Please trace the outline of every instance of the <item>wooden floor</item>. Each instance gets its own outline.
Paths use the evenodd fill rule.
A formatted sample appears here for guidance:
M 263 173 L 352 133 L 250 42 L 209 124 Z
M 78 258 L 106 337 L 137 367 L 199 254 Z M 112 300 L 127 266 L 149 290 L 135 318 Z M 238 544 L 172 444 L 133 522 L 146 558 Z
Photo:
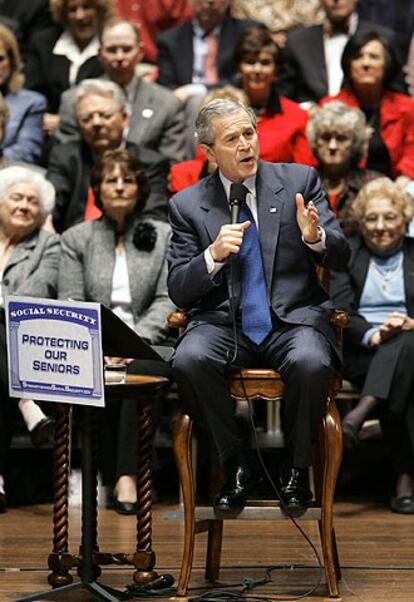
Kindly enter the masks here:
M 412 602 L 414 598 L 414 517 L 392 514 L 384 505 L 374 502 L 347 502 L 336 503 L 336 527 L 340 557 L 343 569 L 343 578 L 340 588 L 342 600 L 358 602 Z M 274 582 L 255 589 L 254 595 L 274 597 L 301 593 L 312 587 L 318 576 L 313 554 L 302 537 L 290 522 L 260 523 L 231 521 L 226 523 L 221 583 L 241 583 L 245 576 L 262 579 L 266 565 L 280 565 L 273 573 Z M 47 556 L 50 549 L 51 526 L 51 509 L 49 505 L 13 508 L 0 517 L 0 601 L 11 601 L 28 594 L 47 590 Z M 157 503 L 154 514 L 154 546 L 157 556 L 157 568 L 160 573 L 170 573 L 177 579 L 180 558 L 182 523 L 164 518 L 179 511 L 179 507 Z M 100 550 L 129 552 L 134 550 L 135 521 L 133 517 L 120 516 L 108 509 L 100 512 Z M 201 535 L 197 540 L 195 563 L 189 597 L 193 597 L 205 591 L 206 583 L 203 578 L 202 565 L 206 539 Z M 101 577 L 101 582 L 123 590 L 131 581 L 131 571 L 114 567 L 105 569 Z M 75 549 L 79 542 L 80 512 L 77 507 L 70 512 L 71 540 Z M 314 602 L 329 600 L 324 579 L 310 599 Z M 55 596 L 54 600 L 90 601 L 93 597 L 76 592 L 70 596 Z M 301 522 L 313 542 L 318 542 L 318 532 L 315 523 Z M 305 568 L 283 568 L 291 565 L 305 565 Z

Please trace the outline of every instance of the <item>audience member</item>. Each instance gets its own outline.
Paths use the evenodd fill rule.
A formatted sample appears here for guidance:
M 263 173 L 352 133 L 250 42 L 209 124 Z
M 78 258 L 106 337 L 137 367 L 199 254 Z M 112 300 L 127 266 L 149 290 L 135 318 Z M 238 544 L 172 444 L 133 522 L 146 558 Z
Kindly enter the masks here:
M 394 42 L 401 65 L 405 62 L 411 37 L 414 31 L 414 0 L 394 0 L 390 2 L 389 0 L 359 0 L 357 6 L 357 11 L 361 18 L 380 25 L 392 29 L 394 33 Z
M 125 150 L 106 151 L 92 171 L 91 181 L 97 204 L 103 211 L 103 217 L 70 228 L 62 236 L 62 252 L 59 281 L 59 297 L 83 301 L 92 301 L 105 304 L 150 344 L 160 344 L 167 335 L 167 317 L 174 307 L 167 294 L 167 270 L 165 258 L 170 238 L 169 224 L 154 220 L 144 220 L 143 208 L 149 193 L 149 182 L 141 162 Z M 135 401 L 118 401 L 99 413 L 102 420 L 103 483 L 114 487 L 115 509 L 122 514 L 136 514 L 136 466 L 137 411 Z M 106 357 L 106 363 L 127 363 L 129 371 L 147 374 L 162 374 L 169 366 L 157 363 Z
M 230 15 L 229 8 L 230 0 L 192 0 L 194 15 L 193 19 L 160 34 L 157 39 L 159 76 L 158 83 L 171 88 L 179 99 L 186 104 L 186 122 L 191 125 L 188 129 L 187 150 L 187 157 L 192 158 L 195 152 L 194 127 L 195 117 L 199 107 L 209 88 L 220 86 L 230 82 L 234 75 L 234 47 L 240 33 L 246 28 L 261 25 L 254 21 L 236 19 Z
M 106 73 L 101 77 L 117 83 L 125 92 L 127 99 L 127 110 L 131 117 L 127 135 L 128 141 L 156 150 L 167 158 L 171 164 L 185 160 L 185 136 L 184 107 L 180 100 L 170 91 L 157 84 L 148 82 L 136 75 L 136 67 L 142 59 L 143 47 L 138 29 L 133 23 L 118 17 L 113 17 L 106 21 L 100 35 L 100 45 L 99 56 Z M 60 124 L 55 136 L 61 143 L 79 139 L 80 135 L 76 122 L 75 101 L 76 88 L 66 91 L 62 96 L 59 112 Z
M 24 78 L 21 74 L 21 66 L 20 55 L 16 39 L 12 31 L 0 23 L 0 90 L 10 108 L 10 116 L 6 126 L 5 135 L 2 145 L 4 157 L 12 161 L 23 161 L 29 163 L 37 162 L 41 154 L 43 139 L 43 116 L 46 109 L 46 98 L 37 92 L 31 91 L 23 88 Z
M 322 99 L 322 104 L 333 99 L 338 99 L 350 106 L 360 107 L 373 131 L 369 144 L 366 167 L 380 172 L 395 179 L 402 185 L 406 185 L 410 179 L 414 179 L 414 101 L 409 96 L 390 90 L 390 83 L 399 68 L 392 47 L 383 36 L 373 31 L 361 31 L 351 38 L 345 47 L 342 59 L 342 66 L 348 85 L 335 96 Z
M 301 109 L 297 103 L 278 94 L 277 89 L 277 76 L 279 67 L 280 49 L 273 41 L 269 33 L 259 28 L 250 28 L 243 31 L 238 38 L 235 48 L 235 63 L 241 83 L 241 87 L 247 95 L 248 103 L 255 111 L 257 118 L 257 131 L 260 147 L 260 157 L 264 160 L 274 162 L 286 162 L 309 163 L 312 159 L 305 133 L 307 118 L 307 113 Z
M 322 185 L 327 195 L 330 205 L 346 235 L 350 236 L 359 233 L 359 223 L 353 212 L 353 201 L 363 185 L 367 182 L 383 174 L 359 167 L 362 159 L 366 156 L 370 135 L 370 131 L 363 113 L 360 109 L 350 107 L 339 101 L 332 101 L 320 108 L 313 108 L 307 126 L 307 133 L 309 144 L 318 163 L 317 167 L 321 177 Z
M 395 513 L 414 514 L 414 417 L 413 406 L 414 384 L 414 293 L 412 273 L 414 258 L 414 240 L 405 236 L 408 224 L 413 214 L 412 199 L 398 185 L 387 178 L 379 178 L 366 184 L 357 197 L 354 204 L 355 215 L 360 221 L 362 238 L 350 239 L 352 252 L 347 271 L 332 274 L 331 292 L 335 305 L 348 311 L 351 317 L 350 325 L 344 332 L 344 376 L 362 389 L 360 401 L 343 419 L 344 443 L 350 447 L 358 443 L 358 434 L 363 423 L 375 407 L 378 410 L 394 472 L 390 506 Z
M 56 296 L 59 255 L 59 237 L 43 230 L 42 225 L 47 215 L 52 211 L 54 202 L 54 188 L 42 175 L 24 167 L 15 166 L 0 170 L 0 359 L 0 512 L 4 512 L 6 508 L 4 477 L 7 466 L 7 455 L 18 406 L 22 414 L 34 444 L 41 444 L 51 436 L 53 429 L 53 421 L 45 415 L 39 406 L 33 400 L 20 400 L 17 405 L 15 400 L 9 398 L 4 304 L 5 295 L 26 295 L 34 297 L 52 297 Z
M 359 19 L 355 9 L 358 0 L 321 0 L 322 5 L 326 12 L 326 18 L 323 24 L 297 30 L 288 35 L 286 46 L 284 50 L 284 59 L 278 79 L 278 88 L 280 93 L 298 102 L 316 103 L 327 95 L 336 95 L 342 86 L 343 74 L 341 67 L 341 58 L 343 50 L 351 35 L 358 31 L 377 30 L 385 35 L 392 36 L 392 32 L 383 28 Z
M 169 29 L 186 21 L 191 18 L 192 14 L 191 5 L 191 0 L 151 0 L 151 2 L 132 2 L 129 0 L 116 0 L 116 7 L 118 15 L 135 23 L 140 32 L 143 45 L 143 60 L 149 63 L 157 64 L 157 56 L 156 37 L 164 30 Z
M 254 19 L 264 24 L 271 34 L 273 39 L 280 47 L 284 47 L 286 42 L 286 33 L 291 30 L 300 27 L 315 25 L 323 22 L 326 12 L 322 9 L 320 0 L 233 0 L 231 7 L 231 12 L 234 17 L 239 18 L 247 18 Z
M 99 47 L 98 32 L 105 19 L 112 15 L 114 11 L 113 0 L 50 0 L 50 6 L 55 23 L 54 27 L 40 33 L 33 41 L 25 71 L 28 88 L 43 93 L 48 101 L 48 107 L 44 119 L 44 129 L 46 134 L 52 136 L 59 123 L 58 112 L 61 94 L 68 88 L 87 78 L 97 77 L 102 74 L 103 68 L 97 57 Z
M 43 31 L 53 26 L 53 22 L 49 5 L 49 0 L 19 0 L 0 0 L 0 21 L 7 19 L 4 24 L 10 27 L 9 23 L 13 25 L 12 30 L 16 35 L 21 53 L 24 62 L 26 62 L 29 54 L 29 48 L 34 39 Z
M 156 152 L 124 140 L 124 134 L 128 121 L 125 105 L 125 96 L 120 87 L 111 81 L 93 80 L 84 80 L 78 87 L 75 100 L 78 125 L 81 133 L 81 140 L 62 144 L 57 144 L 52 148 L 47 176 L 56 189 L 56 206 L 53 215 L 53 222 L 58 233 L 79 222 L 97 216 L 92 192 L 89 186 L 90 169 L 94 161 L 107 150 L 115 150 L 125 145 L 130 152 L 138 157 L 145 166 L 151 185 L 151 191 L 145 211 L 164 220 L 166 219 L 168 162 Z

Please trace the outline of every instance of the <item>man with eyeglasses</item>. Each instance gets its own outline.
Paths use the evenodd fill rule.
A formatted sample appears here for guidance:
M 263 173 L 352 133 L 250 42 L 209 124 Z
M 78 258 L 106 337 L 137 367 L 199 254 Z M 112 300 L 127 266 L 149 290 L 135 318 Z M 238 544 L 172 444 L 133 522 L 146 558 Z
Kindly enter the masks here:
M 119 86 L 112 82 L 97 80 L 84 80 L 77 88 L 75 97 L 77 121 L 82 140 L 55 145 L 51 153 L 47 177 L 53 184 L 56 190 L 56 202 L 53 214 L 53 224 L 58 233 L 81 221 L 97 217 L 89 184 L 90 171 L 95 159 L 100 156 L 107 150 L 113 150 L 124 147 L 130 152 L 139 158 L 144 165 L 151 184 L 151 192 L 143 212 L 150 217 L 166 220 L 167 204 L 167 187 L 168 161 L 154 150 L 126 141 L 124 135 L 129 119 L 125 106 L 125 96 Z
M 143 49 L 139 31 L 131 21 L 114 16 L 106 22 L 101 33 L 99 58 L 106 72 L 101 79 L 114 82 L 122 88 L 126 97 L 126 108 L 131 118 L 126 136 L 127 140 L 138 145 L 143 145 L 158 152 L 167 158 L 170 164 L 185 160 L 185 125 L 183 104 L 172 92 L 157 84 L 148 81 L 136 75 L 136 69 L 142 59 Z M 76 89 L 71 88 L 62 95 L 59 112 L 60 125 L 54 137 L 60 142 L 79 140 L 80 136 L 76 121 L 75 102 Z

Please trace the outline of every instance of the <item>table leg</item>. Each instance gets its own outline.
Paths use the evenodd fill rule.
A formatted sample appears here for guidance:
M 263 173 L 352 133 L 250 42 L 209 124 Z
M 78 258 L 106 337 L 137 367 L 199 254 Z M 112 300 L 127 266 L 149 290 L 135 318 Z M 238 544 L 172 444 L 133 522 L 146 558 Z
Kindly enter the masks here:
M 68 552 L 68 497 L 69 475 L 69 419 L 70 407 L 62 403 L 58 408 L 56 422 L 53 458 L 54 464 L 54 489 L 53 512 L 53 551 L 49 556 L 48 565 L 52 572 L 48 577 L 49 584 L 56 587 L 72 584 L 73 578 L 69 572 L 73 565 L 73 558 Z
M 143 402 L 138 412 L 138 462 L 137 485 L 137 543 L 136 552 L 134 556 L 134 563 L 136 570 L 133 576 L 134 582 L 140 584 L 155 580 L 158 575 L 153 569 L 155 565 L 155 554 L 152 549 L 152 457 L 154 430 L 152 415 L 152 411 L 153 399 Z

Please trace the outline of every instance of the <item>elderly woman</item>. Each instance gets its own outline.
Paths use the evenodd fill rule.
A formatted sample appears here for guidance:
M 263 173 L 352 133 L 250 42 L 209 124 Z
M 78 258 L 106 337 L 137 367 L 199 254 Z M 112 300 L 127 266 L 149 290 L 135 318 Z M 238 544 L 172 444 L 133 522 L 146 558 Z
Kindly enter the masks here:
M 162 344 L 167 334 L 167 315 L 175 308 L 168 297 L 166 284 L 167 270 L 165 259 L 170 237 L 170 227 L 165 223 L 152 220 L 143 221 L 142 213 L 149 191 L 149 184 L 141 162 L 125 150 L 113 150 L 105 153 L 93 170 L 91 180 L 97 206 L 102 210 L 103 216 L 97 220 L 88 221 L 66 230 L 62 236 L 62 252 L 59 282 L 59 297 L 85 301 L 100 302 L 109 307 L 144 339 L 151 344 Z M 136 456 L 133 452 L 136 440 L 136 407 L 130 402 L 125 401 L 107 409 L 101 413 L 103 450 L 103 484 L 115 485 L 115 508 L 120 514 L 135 513 L 136 491 Z M 121 361 L 129 363 L 128 370 L 143 373 L 159 373 L 163 369 L 162 364 L 156 366 L 141 362 L 109 358 L 107 362 Z
M 24 295 L 38 297 L 56 297 L 59 256 L 59 238 L 41 229 L 46 217 L 52 211 L 54 203 L 54 188 L 41 174 L 23 167 L 17 166 L 0 169 L 0 308 L 4 305 L 4 295 Z M 5 511 L 5 496 L 3 476 L 6 468 L 7 453 L 17 406 L 9 401 L 6 353 L 6 344 L 4 310 L 0 309 L 0 492 L 0 511 Z M 51 435 L 52 420 L 47 418 L 37 404 L 30 400 L 20 400 L 18 405 L 32 437 L 33 442 L 40 444 Z
M 355 198 L 362 186 L 367 182 L 382 175 L 378 172 L 358 167 L 360 162 L 366 155 L 370 133 L 365 117 L 362 111 L 356 108 L 352 108 L 339 101 L 332 101 L 320 108 L 314 108 L 309 119 L 306 132 L 309 144 L 317 161 L 317 167 L 320 174 L 323 187 L 327 195 L 331 208 L 335 213 L 346 235 L 350 236 L 359 232 L 359 223 L 354 215 L 352 205 Z
M 43 116 L 46 109 L 46 100 L 43 95 L 23 88 L 24 77 L 21 73 L 21 61 L 17 41 L 12 31 L 0 23 L 0 90 L 10 109 L 10 115 L 5 130 L 5 136 L 2 144 L 3 154 L 9 161 L 23 161 L 29 163 L 37 163 L 40 157 L 43 141 Z
M 377 171 L 398 181 L 402 185 L 407 184 L 410 179 L 414 179 L 414 101 L 407 95 L 392 91 L 390 87 L 398 69 L 398 65 L 392 48 L 387 40 L 376 32 L 363 30 L 358 32 L 349 39 L 342 56 L 342 68 L 348 85 L 335 96 L 322 99 L 321 104 L 334 99 L 340 100 L 350 106 L 359 107 L 365 114 L 367 121 L 373 132 L 369 142 L 366 167 Z
M 98 59 L 99 42 L 98 33 L 105 19 L 114 14 L 114 0 L 50 0 L 50 7 L 56 26 L 38 34 L 34 40 L 25 70 L 27 85 L 30 89 L 39 91 L 46 96 L 48 103 L 47 112 L 44 119 L 44 131 L 51 136 L 59 124 L 58 112 L 61 94 L 68 88 L 77 84 L 83 79 L 98 77 L 103 73 L 103 68 Z
M 281 51 L 268 32 L 259 28 L 249 28 L 241 33 L 236 44 L 234 55 L 241 86 L 247 97 L 249 105 L 254 109 L 257 115 L 257 129 L 260 146 L 260 155 L 262 159 L 273 162 L 291 162 L 308 163 L 313 160 L 307 142 L 305 134 L 307 115 L 296 102 L 280 96 L 277 92 L 277 74 Z
M 352 320 L 344 335 L 344 377 L 362 388 L 361 398 L 355 408 L 343 418 L 344 443 L 350 447 L 357 443 L 359 431 L 364 421 L 374 408 L 378 410 L 392 460 L 395 482 L 391 497 L 391 510 L 400 513 L 414 513 L 414 289 L 413 276 L 414 264 L 414 240 L 406 237 L 407 226 L 413 214 L 413 207 L 411 197 L 389 178 L 379 178 L 366 184 L 361 190 L 354 203 L 354 214 L 360 220 L 362 236 L 350 239 L 352 253 L 347 272 L 332 274 L 331 292 L 335 305 L 348 311 Z

